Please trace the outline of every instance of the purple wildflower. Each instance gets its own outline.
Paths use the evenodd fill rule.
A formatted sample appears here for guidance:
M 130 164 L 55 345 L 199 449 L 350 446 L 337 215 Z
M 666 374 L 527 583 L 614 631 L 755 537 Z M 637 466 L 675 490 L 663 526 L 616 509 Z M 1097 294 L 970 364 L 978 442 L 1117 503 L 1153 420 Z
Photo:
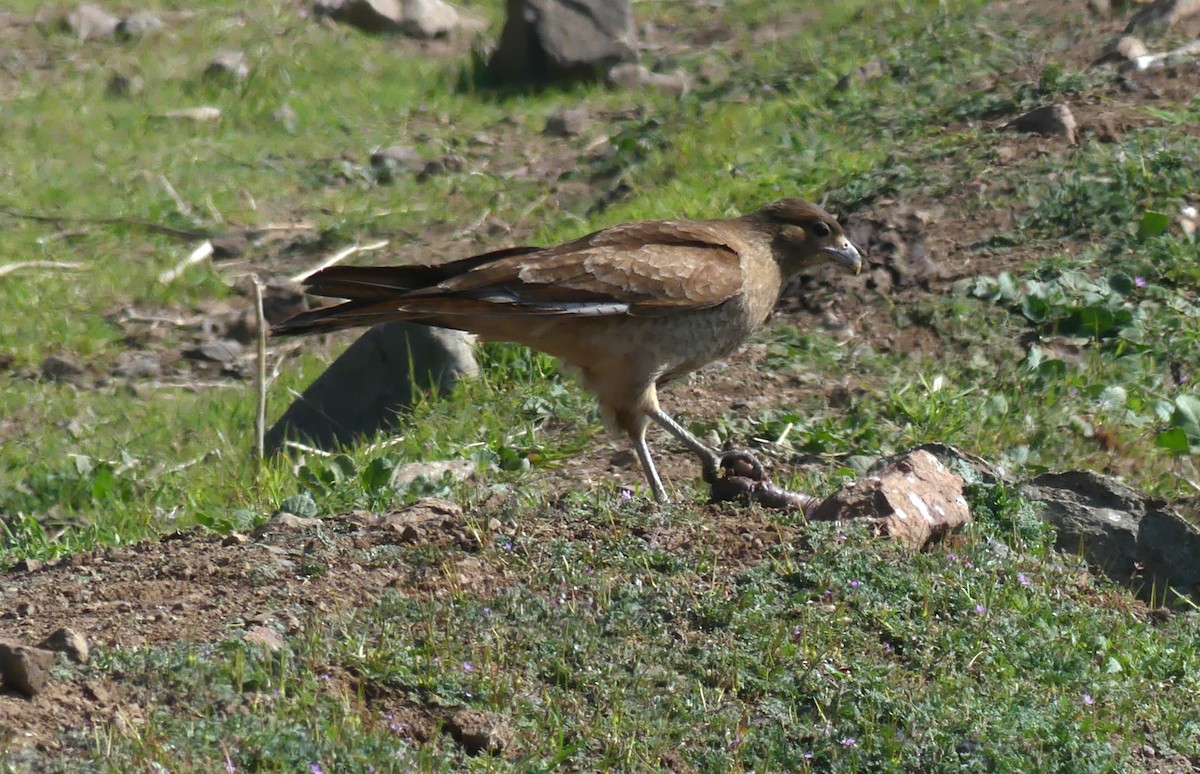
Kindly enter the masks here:
M 852 737 L 845 737 L 840 740 L 841 744 L 846 747 L 852 747 L 856 745 L 856 739 Z
M 1031 585 L 1030 579 L 1023 573 L 1018 573 L 1017 579 L 1019 584 L 1022 586 L 1027 586 Z
M 1090 693 L 1084 692 L 1082 695 L 1082 700 L 1085 706 L 1090 706 L 1094 705 L 1094 699 Z
M 1147 284 L 1146 278 L 1139 276 L 1135 276 L 1134 281 L 1134 285 L 1139 288 L 1144 288 Z
M 985 605 L 981 604 L 977 604 L 975 607 L 975 612 L 980 615 L 984 614 L 987 609 Z

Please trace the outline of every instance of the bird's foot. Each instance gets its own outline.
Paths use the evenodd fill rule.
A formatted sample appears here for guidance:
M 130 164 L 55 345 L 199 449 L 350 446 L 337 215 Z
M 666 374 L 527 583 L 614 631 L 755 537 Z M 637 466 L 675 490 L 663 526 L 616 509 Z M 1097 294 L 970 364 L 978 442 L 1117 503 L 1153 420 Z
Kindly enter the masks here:
M 702 459 L 702 476 L 706 483 L 713 484 L 722 479 L 733 477 L 740 477 L 755 481 L 761 481 L 766 480 L 766 469 L 762 462 L 749 450 L 733 448 L 728 442 L 720 455 L 714 453 L 710 456 Z
M 776 485 L 767 477 L 765 467 L 757 457 L 747 450 L 734 449 L 727 445 L 720 456 L 716 455 L 704 460 L 703 477 L 710 486 L 711 502 L 741 501 L 758 503 L 770 508 L 806 511 L 817 503 L 816 499 L 804 493 L 788 491 Z

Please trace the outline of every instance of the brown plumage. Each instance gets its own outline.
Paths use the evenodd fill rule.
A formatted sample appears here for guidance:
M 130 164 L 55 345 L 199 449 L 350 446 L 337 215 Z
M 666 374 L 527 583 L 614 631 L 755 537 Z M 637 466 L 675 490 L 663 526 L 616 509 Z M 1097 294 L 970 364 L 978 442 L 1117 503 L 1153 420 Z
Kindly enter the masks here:
M 769 315 L 788 279 L 804 268 L 828 260 L 859 270 L 861 258 L 835 219 L 818 206 L 799 199 L 784 199 L 745 216 L 728 220 L 635 222 L 611 227 L 554 247 L 513 247 L 434 266 L 334 267 L 317 272 L 305 282 L 310 294 L 346 299 L 343 303 L 298 314 L 273 330 L 276 335 L 306 334 L 398 320 L 469 331 L 486 340 L 515 341 L 554 355 L 580 371 L 583 386 L 596 395 L 606 422 L 629 435 L 657 500 L 668 499 L 644 439 L 648 423 L 653 419 L 700 457 L 707 478 L 715 474 L 721 457 L 663 412 L 657 400 L 657 388 L 737 349 Z

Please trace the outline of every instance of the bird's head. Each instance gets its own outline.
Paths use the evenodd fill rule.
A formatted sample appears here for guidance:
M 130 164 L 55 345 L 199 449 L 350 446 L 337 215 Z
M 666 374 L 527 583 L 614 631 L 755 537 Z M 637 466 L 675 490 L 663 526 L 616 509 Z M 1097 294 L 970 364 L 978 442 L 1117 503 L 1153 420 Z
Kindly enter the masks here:
M 847 237 L 841 226 L 834 217 L 820 207 L 804 200 L 794 198 L 778 201 L 766 206 L 752 216 L 763 220 L 773 237 L 773 251 L 785 274 L 791 275 L 807 267 L 816 265 L 823 259 L 828 259 L 859 272 L 862 266 L 862 255 Z

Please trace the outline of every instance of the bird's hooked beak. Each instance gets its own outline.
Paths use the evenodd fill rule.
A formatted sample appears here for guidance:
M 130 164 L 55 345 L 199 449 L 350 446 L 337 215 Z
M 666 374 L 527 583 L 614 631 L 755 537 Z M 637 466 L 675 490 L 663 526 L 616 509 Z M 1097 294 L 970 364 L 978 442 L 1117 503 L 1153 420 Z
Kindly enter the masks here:
M 822 251 L 826 253 L 839 263 L 850 268 L 857 274 L 862 270 L 862 254 L 847 237 L 843 236 L 834 242 L 822 248 Z

